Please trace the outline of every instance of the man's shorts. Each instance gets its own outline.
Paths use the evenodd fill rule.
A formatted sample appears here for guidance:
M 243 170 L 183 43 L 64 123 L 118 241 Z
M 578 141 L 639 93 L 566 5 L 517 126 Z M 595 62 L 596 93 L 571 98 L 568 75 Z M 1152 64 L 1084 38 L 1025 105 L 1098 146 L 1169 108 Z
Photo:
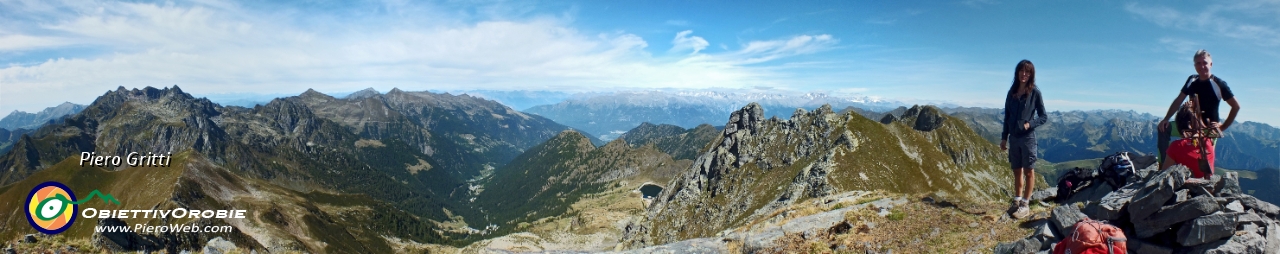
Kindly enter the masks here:
M 1008 142 L 1008 158 L 1012 169 L 1026 168 L 1030 169 L 1036 161 L 1037 142 L 1034 136 L 1026 137 L 1020 137 L 1010 136 Z

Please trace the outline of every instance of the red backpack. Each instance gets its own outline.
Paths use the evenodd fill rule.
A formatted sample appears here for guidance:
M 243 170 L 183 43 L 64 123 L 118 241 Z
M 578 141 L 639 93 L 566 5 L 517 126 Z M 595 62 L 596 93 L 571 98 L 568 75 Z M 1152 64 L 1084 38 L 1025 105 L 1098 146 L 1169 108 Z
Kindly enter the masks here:
M 1115 226 L 1086 218 L 1073 226 L 1073 231 L 1055 246 L 1053 250 L 1053 254 L 1121 254 L 1126 253 L 1127 249 L 1126 238 L 1122 230 Z

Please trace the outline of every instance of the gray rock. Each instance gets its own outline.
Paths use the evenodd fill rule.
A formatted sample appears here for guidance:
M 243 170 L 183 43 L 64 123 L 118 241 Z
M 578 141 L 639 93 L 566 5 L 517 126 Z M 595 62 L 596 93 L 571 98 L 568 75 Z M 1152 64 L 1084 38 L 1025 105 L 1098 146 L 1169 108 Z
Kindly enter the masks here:
M 1059 234 L 1051 223 L 1045 220 L 1041 220 L 1037 225 L 1033 227 L 1034 230 L 1032 236 L 1028 239 L 1033 239 L 1040 243 L 1040 250 L 1045 250 L 1049 249 L 1051 244 L 1056 243 L 1060 240 Z
M 1047 221 L 1041 220 L 1037 225 L 1033 227 L 1034 229 L 1032 237 L 1036 238 L 1040 238 L 1044 242 L 1057 242 L 1058 239 L 1060 239 L 1056 229 L 1053 224 Z
M 1232 197 L 1237 196 L 1242 194 L 1242 191 L 1239 182 L 1237 173 L 1233 172 L 1229 172 L 1220 181 L 1215 184 L 1214 189 L 1218 197 Z
M 1239 200 L 1232 200 L 1231 202 L 1224 206 L 1224 210 L 1227 212 L 1239 213 L 1244 212 L 1246 211 L 1244 207 Z
M 1179 165 L 1175 165 L 1165 170 L 1159 171 L 1148 179 L 1133 198 L 1128 207 L 1130 218 L 1136 220 L 1147 217 L 1159 211 L 1168 200 L 1174 197 L 1177 187 L 1181 186 L 1184 179 L 1190 173 L 1185 166 Z
M 1234 254 L 1247 253 L 1251 254 L 1256 253 L 1260 254 L 1266 252 L 1267 243 L 1264 237 L 1255 233 L 1250 232 L 1242 235 L 1235 235 L 1230 238 L 1192 247 L 1187 253 L 1225 254 L 1229 253 Z
M 1073 194 L 1061 204 L 1070 204 L 1082 202 L 1096 202 L 1115 190 L 1110 184 L 1106 184 L 1104 181 L 1096 180 L 1089 185 L 1084 187 L 1077 192 Z
M 1170 226 L 1182 222 L 1219 211 L 1221 207 L 1213 198 L 1207 197 L 1197 197 L 1181 203 L 1165 207 L 1150 216 L 1144 217 L 1134 217 L 1131 219 L 1134 225 L 1135 232 L 1138 238 L 1147 238 L 1168 230 Z
M 1041 249 L 1041 243 L 1031 239 L 1021 239 L 1017 241 L 1009 243 L 1001 243 L 996 246 L 994 253 L 1001 254 L 1031 254 Z
M 1074 224 L 1088 217 L 1073 205 L 1061 205 L 1054 208 L 1052 213 L 1049 218 L 1059 232 L 1073 232 L 1070 230 L 1074 225 Z
M 221 237 L 217 237 L 212 239 L 207 242 L 202 250 L 203 254 L 224 254 L 237 248 L 232 242 L 226 240 Z
M 1184 202 L 1191 197 L 1190 190 L 1188 189 L 1183 189 L 1175 192 L 1174 202 L 1179 203 Z
M 1245 208 L 1252 209 L 1266 216 L 1274 218 L 1278 215 L 1280 215 L 1280 207 L 1265 201 L 1260 200 L 1255 197 L 1248 195 L 1242 195 L 1238 197 L 1242 204 Z
M 1138 192 L 1141 186 L 1139 182 L 1131 182 L 1117 191 L 1113 191 L 1103 196 L 1099 202 L 1092 202 L 1082 211 L 1091 218 L 1099 220 L 1117 220 L 1121 218 L 1127 206 Z
M 1239 216 L 1237 218 L 1237 224 L 1243 226 L 1241 225 L 1249 224 L 1261 227 L 1264 227 L 1271 223 L 1271 221 L 1256 214 L 1252 213 L 1239 213 Z
M 1266 254 L 1275 254 L 1280 253 L 1280 223 L 1271 222 L 1265 229 L 1266 234 L 1265 237 L 1267 242 L 1266 249 Z
M 1181 226 L 1177 234 L 1177 241 L 1183 246 L 1193 246 L 1215 241 L 1231 236 L 1235 233 L 1238 214 L 1232 213 L 1220 213 L 1200 217 L 1190 221 Z
M 1031 196 L 1031 200 L 1038 201 L 1043 201 L 1050 200 L 1056 198 L 1057 191 L 1057 187 L 1051 187 L 1046 189 L 1042 190 L 1035 191 Z
M 38 239 L 36 235 L 34 234 L 27 234 L 26 236 L 25 234 L 21 240 L 22 243 L 34 243 L 38 242 Z
M 12 248 L 4 248 L 3 251 L 3 253 L 8 254 L 14 254 L 18 253 Z
M 1151 243 L 1143 240 L 1130 238 L 1126 242 L 1129 253 L 1142 254 L 1169 254 L 1173 253 L 1173 249 L 1163 246 Z

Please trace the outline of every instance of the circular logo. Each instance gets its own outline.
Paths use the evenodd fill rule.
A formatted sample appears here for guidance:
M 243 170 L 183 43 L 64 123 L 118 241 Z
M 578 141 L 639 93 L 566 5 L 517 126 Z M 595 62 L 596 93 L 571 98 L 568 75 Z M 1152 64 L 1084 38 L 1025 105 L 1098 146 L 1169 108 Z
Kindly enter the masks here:
M 60 233 L 68 229 L 75 220 L 75 215 L 78 210 L 78 206 L 76 203 L 76 197 L 70 188 L 60 182 L 49 181 L 40 184 L 34 187 L 28 196 L 26 202 L 27 206 L 26 213 L 28 220 L 32 227 L 43 233 L 52 235 Z

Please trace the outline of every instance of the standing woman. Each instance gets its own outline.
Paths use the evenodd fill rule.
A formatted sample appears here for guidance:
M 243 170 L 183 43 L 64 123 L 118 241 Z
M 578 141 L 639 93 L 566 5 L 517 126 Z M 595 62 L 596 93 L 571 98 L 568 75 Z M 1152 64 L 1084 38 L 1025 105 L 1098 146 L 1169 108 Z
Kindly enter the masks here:
M 1001 150 L 1008 150 L 1008 158 L 1015 176 L 1015 198 L 1009 212 L 1012 217 L 1020 219 L 1029 215 L 1029 200 L 1035 185 L 1035 174 L 1032 167 L 1036 160 L 1037 146 L 1034 130 L 1048 121 L 1040 91 L 1037 88 L 1035 81 L 1035 67 L 1029 60 L 1023 60 L 1016 66 L 1013 84 L 1006 96 L 1003 131 L 1001 135 Z

